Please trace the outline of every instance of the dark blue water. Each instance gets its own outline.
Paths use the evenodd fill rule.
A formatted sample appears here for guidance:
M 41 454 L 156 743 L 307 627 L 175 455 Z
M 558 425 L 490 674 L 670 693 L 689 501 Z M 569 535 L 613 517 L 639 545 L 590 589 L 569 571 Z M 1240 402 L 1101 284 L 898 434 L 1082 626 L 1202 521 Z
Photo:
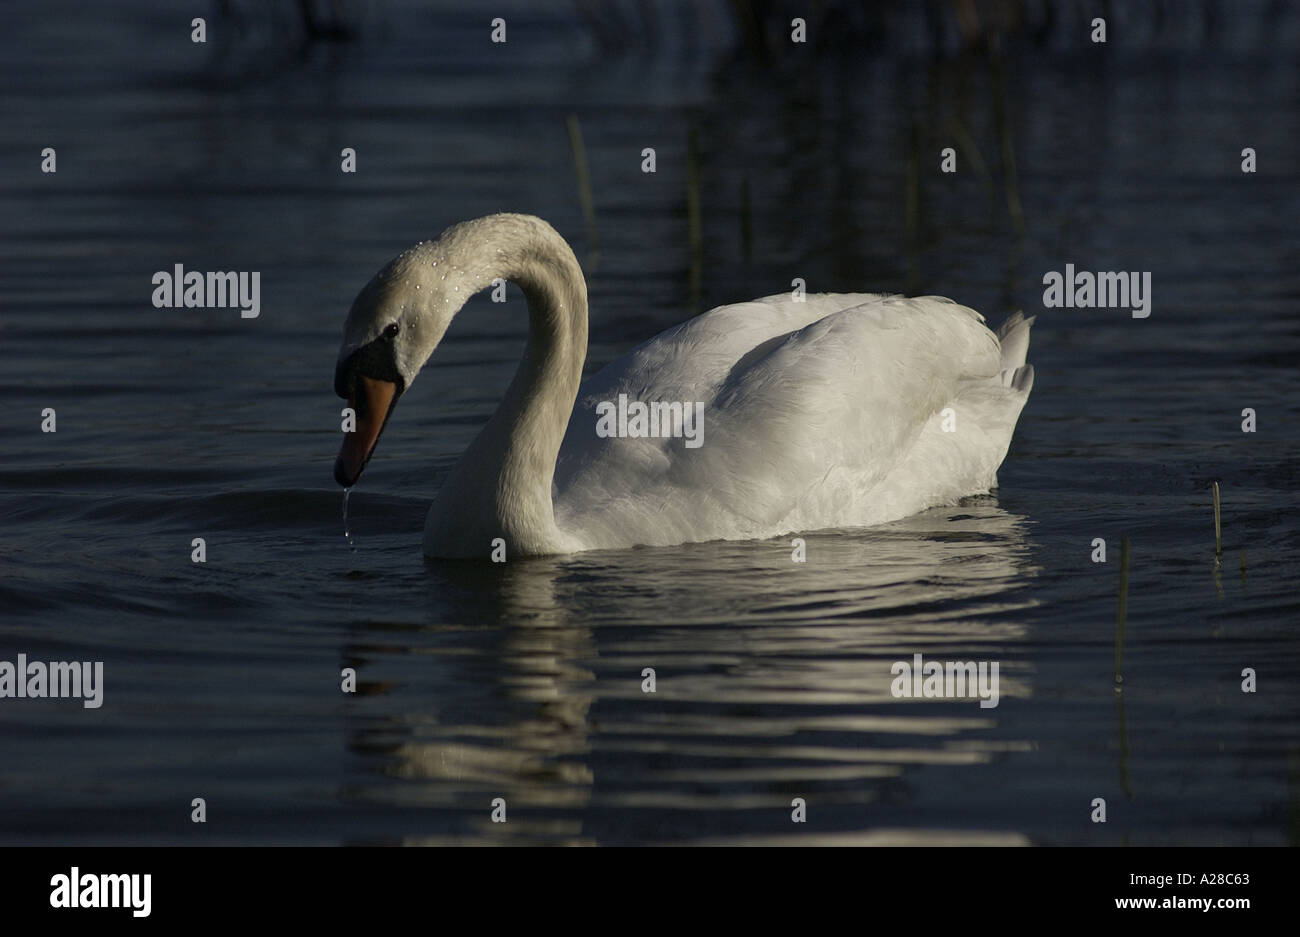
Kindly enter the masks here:
M 1300 265 L 1300 14 L 1261 3 L 1118 12 L 1105 47 L 1090 43 L 1081 11 L 963 52 L 955 28 L 902 14 L 811 45 L 746 49 L 726 4 L 661 11 L 652 26 L 504 2 L 509 41 L 494 47 L 480 10 L 376 3 L 345 41 L 308 40 L 289 3 L 209 16 L 209 44 L 189 42 L 190 12 L 158 0 L 101 7 L 53 1 L 7 12 L 0 69 L 0 659 L 104 661 L 105 702 L 0 699 L 0 842 L 551 843 L 738 842 L 1293 843 L 1300 839 L 1300 527 L 1296 526 Z M 682 318 L 718 304 L 784 291 L 799 276 L 815 291 L 891 290 L 948 295 L 998 321 L 1016 308 L 1039 315 L 1030 352 L 1038 377 L 994 494 L 876 529 L 808 533 L 806 564 L 791 563 L 789 542 L 714 543 L 485 564 L 431 564 L 420 555 L 423 514 L 442 477 L 493 410 L 523 349 L 523 302 L 472 301 L 400 408 L 350 507 L 356 552 L 347 548 L 331 466 L 340 438 L 332 375 L 343 318 L 356 291 L 391 255 L 459 220 L 499 210 L 538 213 L 568 237 L 589 266 L 592 369 Z M 150 276 L 179 263 L 188 269 L 260 271 L 262 315 L 243 320 L 234 309 L 154 309 Z M 893 698 L 890 664 L 925 658 L 1000 662 L 1001 704 Z M 1042 276 L 1065 266 L 1152 273 L 1151 317 L 1116 309 L 1043 309 Z M 596 244 L 582 215 L 566 117 L 578 116 L 591 172 Z M 1114 689 L 1120 541 L 1132 543 L 1120 695 Z M 702 249 L 690 249 L 690 161 L 698 166 Z M 1216 565 L 1210 484 L 1222 486 L 1223 560 Z M 958 150 L 958 173 L 938 172 L 944 146 Z M 341 148 L 357 149 L 358 173 L 339 172 Z M 358 693 L 340 693 L 341 669 L 356 668 Z M 57 174 L 39 172 L 44 146 L 57 149 Z M 189 822 L 194 797 L 207 800 L 207 823 Z M 642 148 L 656 148 L 657 173 L 641 173 Z M 192 538 L 206 538 L 207 563 L 191 563 Z M 507 799 L 508 823 L 490 822 L 495 797 Z M 1258 172 L 1241 173 L 1243 147 L 1256 149 Z M 1093 798 L 1106 799 L 1107 823 L 1090 822 Z M 42 409 L 56 409 L 57 433 L 41 433 Z M 806 799 L 807 823 L 791 823 L 792 799 Z M 657 693 L 641 692 L 643 668 L 656 669 Z M 1107 563 L 1090 561 L 1096 537 L 1107 540 Z M 1243 668 L 1257 672 L 1257 692 L 1242 693 Z

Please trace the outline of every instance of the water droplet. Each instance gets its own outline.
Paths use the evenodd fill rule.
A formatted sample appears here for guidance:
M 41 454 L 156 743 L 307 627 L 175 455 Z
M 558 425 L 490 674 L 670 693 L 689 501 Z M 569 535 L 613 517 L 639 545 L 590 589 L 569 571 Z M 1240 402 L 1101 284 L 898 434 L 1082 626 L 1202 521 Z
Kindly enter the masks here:
M 348 510 L 350 494 L 352 489 L 349 487 L 344 490 L 343 503 L 344 536 L 354 554 L 356 551 L 355 543 L 350 533 L 348 518 Z

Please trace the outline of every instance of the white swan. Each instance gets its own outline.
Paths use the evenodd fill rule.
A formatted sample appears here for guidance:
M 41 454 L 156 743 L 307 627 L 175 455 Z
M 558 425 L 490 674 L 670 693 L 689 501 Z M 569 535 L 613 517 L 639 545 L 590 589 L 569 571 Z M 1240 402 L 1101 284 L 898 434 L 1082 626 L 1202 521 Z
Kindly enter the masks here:
M 796 303 L 788 293 L 717 308 L 663 332 L 611 363 L 579 387 L 587 342 L 587 298 L 583 274 L 569 246 L 551 226 L 534 216 L 498 214 L 452 226 L 437 241 L 420 243 L 392 260 L 362 289 L 348 313 L 334 387 L 357 413 L 356 432 L 347 433 L 335 466 L 336 481 L 348 488 L 358 479 L 398 398 L 419 372 L 468 298 L 500 277 L 518 284 L 528 300 L 529 332 L 523 359 L 501 405 L 446 478 L 427 516 L 423 551 L 434 557 L 487 556 L 499 536 L 512 556 L 723 539 L 767 538 L 798 531 L 879 524 L 992 488 L 1034 377 L 1025 360 L 1032 320 L 1015 313 L 994 335 L 977 312 L 940 297 L 904 298 L 879 294 L 820 294 Z M 702 444 L 692 449 L 685 437 L 630 438 L 597 435 L 600 403 L 618 403 L 620 393 L 630 402 L 703 404 Z

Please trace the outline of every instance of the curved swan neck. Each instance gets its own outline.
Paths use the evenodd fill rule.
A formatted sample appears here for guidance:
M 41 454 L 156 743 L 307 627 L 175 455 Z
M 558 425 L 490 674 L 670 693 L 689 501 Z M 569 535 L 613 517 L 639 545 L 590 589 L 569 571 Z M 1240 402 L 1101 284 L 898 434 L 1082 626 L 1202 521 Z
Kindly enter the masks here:
M 504 537 L 509 552 L 550 553 L 559 548 L 560 535 L 555 524 L 551 492 L 555 463 L 578 391 L 587 345 L 587 300 L 585 280 L 571 248 L 553 228 L 540 219 L 521 215 L 494 215 L 452 227 L 428 249 L 426 270 L 440 269 L 459 304 L 498 279 L 510 280 L 522 289 L 529 309 L 529 331 L 523 358 L 500 406 L 444 482 L 426 522 L 425 550 L 443 555 L 484 555 L 493 537 Z

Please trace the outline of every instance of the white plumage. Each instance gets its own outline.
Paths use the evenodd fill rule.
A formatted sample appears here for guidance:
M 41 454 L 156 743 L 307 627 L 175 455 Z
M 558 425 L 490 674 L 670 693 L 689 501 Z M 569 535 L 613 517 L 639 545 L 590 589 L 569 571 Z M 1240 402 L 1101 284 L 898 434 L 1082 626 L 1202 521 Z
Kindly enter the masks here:
M 819 529 L 879 524 L 991 489 L 1033 382 L 1032 368 L 1024 365 L 1031 321 L 1016 313 L 995 336 L 978 313 L 940 297 L 906 298 L 874 294 L 821 294 L 797 302 L 784 294 L 718 308 L 664 332 L 608 365 L 582 385 L 557 460 L 554 497 L 556 524 L 589 549 L 721 539 L 751 539 Z M 595 434 L 597 402 L 617 399 L 619 393 L 640 401 L 704 401 L 703 445 L 690 450 L 681 438 L 601 438 Z M 943 431 L 945 408 L 953 432 Z
M 484 556 L 504 542 L 509 556 L 726 539 L 766 538 L 800 531 L 876 525 L 992 488 L 1033 381 L 1033 368 L 1025 364 L 1031 320 L 1013 314 L 995 336 L 977 312 L 940 297 L 906 298 L 876 294 L 779 295 L 715 309 L 655 336 L 579 385 L 587 340 L 587 297 L 583 274 L 567 243 L 544 220 L 505 213 L 462 223 L 396 257 L 360 291 L 347 320 L 334 383 L 356 410 L 358 432 L 346 438 L 334 474 L 345 487 L 356 482 L 396 401 L 421 370 L 466 299 L 500 277 L 517 282 L 528 298 L 530 325 L 523 361 L 499 408 L 443 482 L 425 522 L 425 552 L 432 556 Z M 692 449 L 683 436 L 599 436 L 599 406 L 620 398 L 642 403 L 703 404 L 702 444 Z

